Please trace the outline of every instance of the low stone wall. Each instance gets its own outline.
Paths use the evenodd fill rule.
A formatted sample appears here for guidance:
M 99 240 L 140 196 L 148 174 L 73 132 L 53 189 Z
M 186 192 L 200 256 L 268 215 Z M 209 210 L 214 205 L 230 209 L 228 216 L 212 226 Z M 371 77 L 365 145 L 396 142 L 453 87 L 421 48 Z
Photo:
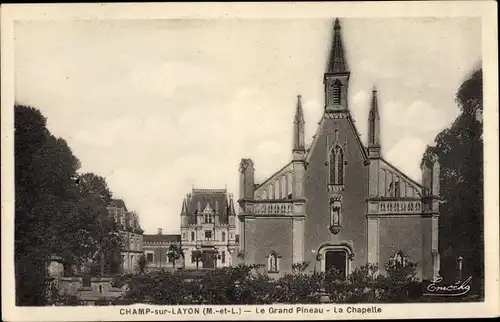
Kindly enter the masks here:
M 84 277 L 60 277 L 56 279 L 56 287 L 60 295 L 64 295 L 64 294 L 77 296 L 80 299 L 85 302 L 91 302 L 87 304 L 91 304 L 96 301 L 106 299 L 112 300 L 117 298 L 124 294 L 126 287 L 120 288 L 113 287 L 111 284 L 114 278 L 110 277 L 92 277 L 84 283 Z

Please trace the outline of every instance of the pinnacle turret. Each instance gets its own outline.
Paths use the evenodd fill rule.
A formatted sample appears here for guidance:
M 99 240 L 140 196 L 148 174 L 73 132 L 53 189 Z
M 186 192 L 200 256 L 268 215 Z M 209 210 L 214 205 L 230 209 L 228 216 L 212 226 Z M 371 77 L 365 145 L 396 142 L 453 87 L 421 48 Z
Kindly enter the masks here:
M 301 95 L 297 95 L 297 101 L 296 110 L 294 119 L 293 144 L 293 151 L 300 151 L 305 150 L 304 127 L 305 122 L 304 119 L 303 110 L 302 106 Z
M 182 206 L 181 215 L 185 215 L 188 214 L 188 211 L 186 198 L 184 198 L 183 201 Z
M 378 103 L 377 90 L 374 88 L 372 92 L 372 98 L 368 121 L 369 123 L 368 147 L 370 158 L 376 158 L 380 157 L 380 118 L 379 114 Z

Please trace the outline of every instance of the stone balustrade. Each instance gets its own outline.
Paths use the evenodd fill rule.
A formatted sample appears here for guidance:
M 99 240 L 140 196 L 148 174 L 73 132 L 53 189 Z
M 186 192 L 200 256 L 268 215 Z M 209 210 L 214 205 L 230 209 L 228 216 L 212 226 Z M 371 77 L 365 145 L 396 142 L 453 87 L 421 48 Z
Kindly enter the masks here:
M 254 214 L 263 215 L 287 215 L 292 214 L 293 210 L 293 202 L 255 202 L 253 210 Z
M 422 202 L 419 200 L 400 200 L 394 201 L 380 201 L 378 204 L 378 212 L 384 214 L 395 213 L 393 214 L 404 213 L 418 213 L 422 211 Z

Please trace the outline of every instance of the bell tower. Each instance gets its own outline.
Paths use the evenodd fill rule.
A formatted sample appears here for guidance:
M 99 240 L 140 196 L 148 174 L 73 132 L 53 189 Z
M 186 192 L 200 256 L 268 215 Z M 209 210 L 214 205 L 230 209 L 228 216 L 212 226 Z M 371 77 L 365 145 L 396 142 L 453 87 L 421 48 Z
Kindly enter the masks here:
M 326 112 L 344 111 L 348 109 L 348 102 L 347 98 L 348 90 L 348 84 L 350 73 L 345 58 L 340 23 L 338 17 L 334 24 L 334 30 L 333 41 L 330 53 L 327 69 L 325 73 L 323 82 L 325 87 L 325 108 Z

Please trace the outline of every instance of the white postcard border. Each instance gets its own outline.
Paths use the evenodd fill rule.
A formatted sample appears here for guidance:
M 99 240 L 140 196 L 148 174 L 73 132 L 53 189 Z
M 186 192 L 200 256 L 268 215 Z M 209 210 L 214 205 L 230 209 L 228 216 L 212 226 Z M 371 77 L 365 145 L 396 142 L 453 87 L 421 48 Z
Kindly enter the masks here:
M 498 67 L 496 1 L 443 1 L 439 2 L 381 2 L 327 3 L 316 2 L 306 3 L 201 3 L 93 4 L 7 5 L 1 6 L 1 58 L 2 80 L 1 86 L 2 184 L 2 311 L 4 320 L 44 321 L 84 320 L 222 320 L 245 319 L 337 319 L 426 318 L 483 317 L 499 315 L 499 274 L 498 157 Z M 120 315 L 120 309 L 152 308 L 157 309 L 187 308 L 195 306 L 167 306 L 141 305 L 106 307 L 15 307 L 14 292 L 13 247 L 14 217 L 13 124 L 14 86 L 13 35 L 15 20 L 92 19 L 220 19 L 287 18 L 330 18 L 334 16 L 345 17 L 482 17 L 483 70 L 484 82 L 484 131 L 485 225 L 485 301 L 480 303 L 378 304 L 374 305 L 364 304 L 287 305 L 225 306 L 230 310 L 252 311 L 244 314 L 208 315 L 199 314 L 141 315 Z M 256 310 L 265 309 L 271 308 L 322 307 L 326 309 L 354 307 L 359 308 L 376 307 L 381 309 L 382 313 L 368 314 L 299 314 L 258 314 Z M 202 309 L 208 307 L 213 309 L 225 307 L 218 305 L 196 307 Z

